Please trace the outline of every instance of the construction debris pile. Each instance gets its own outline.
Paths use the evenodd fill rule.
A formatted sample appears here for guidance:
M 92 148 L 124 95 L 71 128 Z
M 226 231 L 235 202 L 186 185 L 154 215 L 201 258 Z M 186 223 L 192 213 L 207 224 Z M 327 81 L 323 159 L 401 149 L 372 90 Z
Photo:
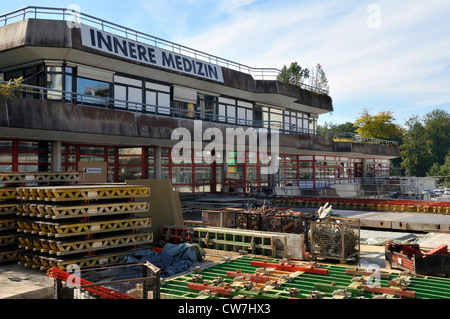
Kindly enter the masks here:
M 450 254 L 447 244 L 443 244 L 433 249 L 427 251 L 420 248 L 419 244 L 402 244 L 390 239 L 385 246 L 385 250 L 386 264 L 387 268 L 396 268 L 411 271 L 417 274 L 427 274 L 434 275 L 439 274 L 450 275 Z
M 329 217 L 325 220 L 312 221 L 310 228 L 309 238 L 311 254 L 313 257 L 339 259 L 341 263 L 346 263 L 346 260 L 354 256 L 359 259 L 360 243 L 360 233 L 359 220 L 342 218 Z
M 85 269 L 78 269 L 72 273 L 67 272 L 56 267 L 53 267 L 47 270 L 46 275 L 55 279 L 54 290 L 54 299 L 159 299 L 160 287 L 160 269 L 147 261 L 146 263 L 134 263 L 110 265 L 98 266 Z M 67 284 L 63 288 L 63 283 Z
M 237 228 L 241 229 L 276 232 L 297 233 L 306 233 L 308 229 L 308 221 L 312 218 L 311 214 L 307 214 L 289 209 L 281 209 L 268 205 L 264 203 L 264 204 L 258 207 L 254 205 L 246 205 L 245 209 L 234 213 L 237 220 L 235 224 Z

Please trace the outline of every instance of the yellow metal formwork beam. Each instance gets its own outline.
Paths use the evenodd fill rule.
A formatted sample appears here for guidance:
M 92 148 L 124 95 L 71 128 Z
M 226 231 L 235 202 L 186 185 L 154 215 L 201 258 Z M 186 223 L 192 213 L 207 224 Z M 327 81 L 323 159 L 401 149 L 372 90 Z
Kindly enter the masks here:
M 26 233 L 58 237 L 62 237 L 73 236 L 104 232 L 125 230 L 142 228 L 151 227 L 151 217 L 138 217 L 134 218 L 126 218 L 118 220 L 83 222 L 59 223 L 40 221 L 32 221 L 18 220 L 17 222 L 19 227 L 18 231 Z
M 0 219 L 0 231 L 2 231 L 16 229 L 18 224 L 18 218 L 11 218 L 9 219 Z
M 19 254 L 19 264 L 30 267 L 45 270 L 55 267 L 65 270 L 69 265 L 78 265 L 80 268 L 89 267 L 110 263 L 118 263 L 121 257 L 130 253 L 129 251 L 122 251 L 124 252 L 119 252 L 107 254 L 103 254 L 95 256 L 85 256 L 65 259 L 61 258 L 57 258 L 45 256 L 28 254 Z
M 16 188 L 12 188 L 8 187 L 6 188 L 0 188 L 0 200 L 7 200 L 16 199 L 18 195 L 18 192 Z
M 0 246 L 4 246 L 16 244 L 16 242 L 19 238 L 20 234 L 18 233 L 3 232 L 5 233 L 1 234 L 0 235 Z
M 18 204 L 18 208 L 19 214 L 23 216 L 44 218 L 51 219 L 59 219 L 68 218 L 87 217 L 102 216 L 118 214 L 124 214 L 149 213 L 149 202 L 121 202 L 119 203 L 101 203 L 86 205 L 72 205 L 68 206 L 64 205 L 54 205 L 30 203 Z
M 18 213 L 18 209 L 16 203 L 10 203 L 6 204 L 0 204 L 0 215 L 7 215 L 16 214 Z
M 20 184 L 34 182 L 47 182 L 45 183 L 54 182 L 76 182 L 80 180 L 81 174 L 80 172 L 23 172 L 21 173 L 0 173 L 0 183 L 9 184 Z
M 18 187 L 19 199 L 27 200 L 60 202 L 63 201 L 89 200 L 131 198 L 147 198 L 150 194 L 150 188 L 145 186 L 121 185 L 103 185 L 81 186 L 77 186 L 39 187 Z
M 23 251 L 23 249 L 14 249 L 16 250 L 4 251 L 0 251 L 0 263 L 15 261 L 19 259 L 20 255 Z
M 67 242 L 54 240 L 43 238 L 20 237 L 19 240 L 21 244 L 20 247 L 27 250 L 59 255 L 58 256 L 83 252 L 96 251 L 103 249 L 115 248 L 129 246 L 147 244 L 152 243 L 153 239 L 153 233 L 135 233 L 122 235 L 118 235 L 99 238 L 80 240 Z

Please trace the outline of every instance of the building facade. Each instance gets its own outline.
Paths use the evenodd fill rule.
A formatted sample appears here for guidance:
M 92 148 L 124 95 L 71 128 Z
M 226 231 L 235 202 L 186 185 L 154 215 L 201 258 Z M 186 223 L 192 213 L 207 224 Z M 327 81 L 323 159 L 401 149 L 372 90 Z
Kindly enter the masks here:
M 0 16 L 0 76 L 5 82 L 22 76 L 24 84 L 15 98 L 0 100 L 0 171 L 78 171 L 81 162 L 106 163 L 108 182 L 120 182 L 131 179 L 169 178 L 177 190 L 185 192 L 223 192 L 232 188 L 243 191 L 260 191 L 274 186 L 277 181 L 296 183 L 302 188 L 315 189 L 323 186 L 329 181 L 336 183 L 353 183 L 361 177 L 386 177 L 389 173 L 389 160 L 399 156 L 398 147 L 386 141 L 338 141 L 317 131 L 317 120 L 320 115 L 333 110 L 332 100 L 328 93 L 305 85 L 283 83 L 276 80 L 279 71 L 272 69 L 257 69 L 242 65 L 89 16 L 78 14 L 75 23 L 68 18 L 73 12 L 60 9 L 30 7 Z M 194 137 L 197 123 L 201 123 L 201 135 L 209 128 L 215 128 L 224 133 L 230 128 L 252 129 L 267 132 L 269 136 L 279 132 L 278 171 L 273 174 L 265 174 L 263 168 L 270 165 L 257 150 L 247 147 L 228 152 L 228 160 L 216 161 L 218 153 L 203 150 L 208 141 L 192 145 L 187 160 L 180 163 L 174 160 L 171 150 L 179 141 L 172 138 L 173 130 L 185 127 Z

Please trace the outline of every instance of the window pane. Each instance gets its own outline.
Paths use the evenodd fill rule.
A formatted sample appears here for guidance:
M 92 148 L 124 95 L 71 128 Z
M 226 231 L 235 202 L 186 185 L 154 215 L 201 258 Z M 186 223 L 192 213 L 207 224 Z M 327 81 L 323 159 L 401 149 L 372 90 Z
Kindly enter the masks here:
M 119 168 L 119 178 L 118 176 L 119 182 L 124 182 L 125 180 L 136 179 L 140 179 L 142 175 L 142 172 L 141 167 L 125 166 L 123 166 Z
M 19 162 L 22 163 L 37 163 L 39 159 L 37 153 L 20 153 L 18 157 Z
M 108 98 L 110 95 L 110 84 L 108 83 L 90 79 L 82 78 L 77 78 L 77 93 L 86 95 L 88 96 L 78 96 L 78 101 L 83 103 L 94 104 L 99 104 L 104 105 L 108 104 L 108 100 L 102 98 Z
M 140 165 L 141 163 L 141 157 L 139 156 L 119 156 L 119 164 L 122 165 Z
M 1 141 L 0 139 L 0 150 L 12 150 L 12 141 Z
M 142 153 L 142 148 L 138 147 L 140 148 L 119 148 L 118 152 L 120 156 L 121 155 L 141 155 Z
M 47 74 L 47 88 L 61 91 L 63 90 L 62 83 L 62 78 L 63 80 L 62 74 Z M 62 96 L 62 93 L 49 90 L 47 93 L 48 94 L 47 98 L 51 100 L 60 100 Z
M 4 152 L 6 153 L 1 152 L 0 155 L 0 162 L 7 163 L 11 163 L 12 161 L 12 155 L 13 154 L 9 153 Z
M 80 153 L 87 154 L 104 154 L 104 148 L 102 147 L 95 147 L 85 146 L 81 146 L 80 149 Z
M 212 172 L 212 168 L 211 166 L 203 167 L 197 166 L 195 169 L 195 183 L 198 184 L 210 183 L 212 181 L 212 177 L 211 172 Z
M 172 183 L 182 184 L 191 183 L 192 183 L 192 167 L 187 167 L 176 166 L 172 167 Z
M 80 157 L 80 161 L 89 161 L 100 162 L 104 162 L 105 160 L 104 156 L 93 156 L 85 155 L 81 155 Z

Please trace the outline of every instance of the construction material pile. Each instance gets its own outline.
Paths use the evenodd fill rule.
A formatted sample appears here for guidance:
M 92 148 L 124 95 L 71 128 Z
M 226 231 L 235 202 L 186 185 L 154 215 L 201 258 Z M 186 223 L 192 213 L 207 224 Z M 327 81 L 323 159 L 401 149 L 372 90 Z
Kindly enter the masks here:
M 253 205 L 246 205 L 245 209 L 235 213 L 236 221 L 236 228 L 242 229 L 275 232 L 298 233 L 303 233 L 307 232 L 307 219 L 309 216 L 304 213 L 295 211 L 291 209 L 281 209 L 268 205 L 264 204 L 258 207 Z
M 348 258 L 355 256 L 359 257 L 359 245 L 360 239 L 359 230 L 360 232 L 359 220 L 355 219 L 328 217 L 328 219 L 311 222 L 309 238 L 312 257 L 339 259 L 341 263 L 345 263 Z
M 390 239 L 385 246 L 386 266 L 411 271 L 417 274 L 450 274 L 450 254 L 447 244 L 442 244 L 435 248 L 430 250 L 421 249 L 418 244 L 402 244 Z

